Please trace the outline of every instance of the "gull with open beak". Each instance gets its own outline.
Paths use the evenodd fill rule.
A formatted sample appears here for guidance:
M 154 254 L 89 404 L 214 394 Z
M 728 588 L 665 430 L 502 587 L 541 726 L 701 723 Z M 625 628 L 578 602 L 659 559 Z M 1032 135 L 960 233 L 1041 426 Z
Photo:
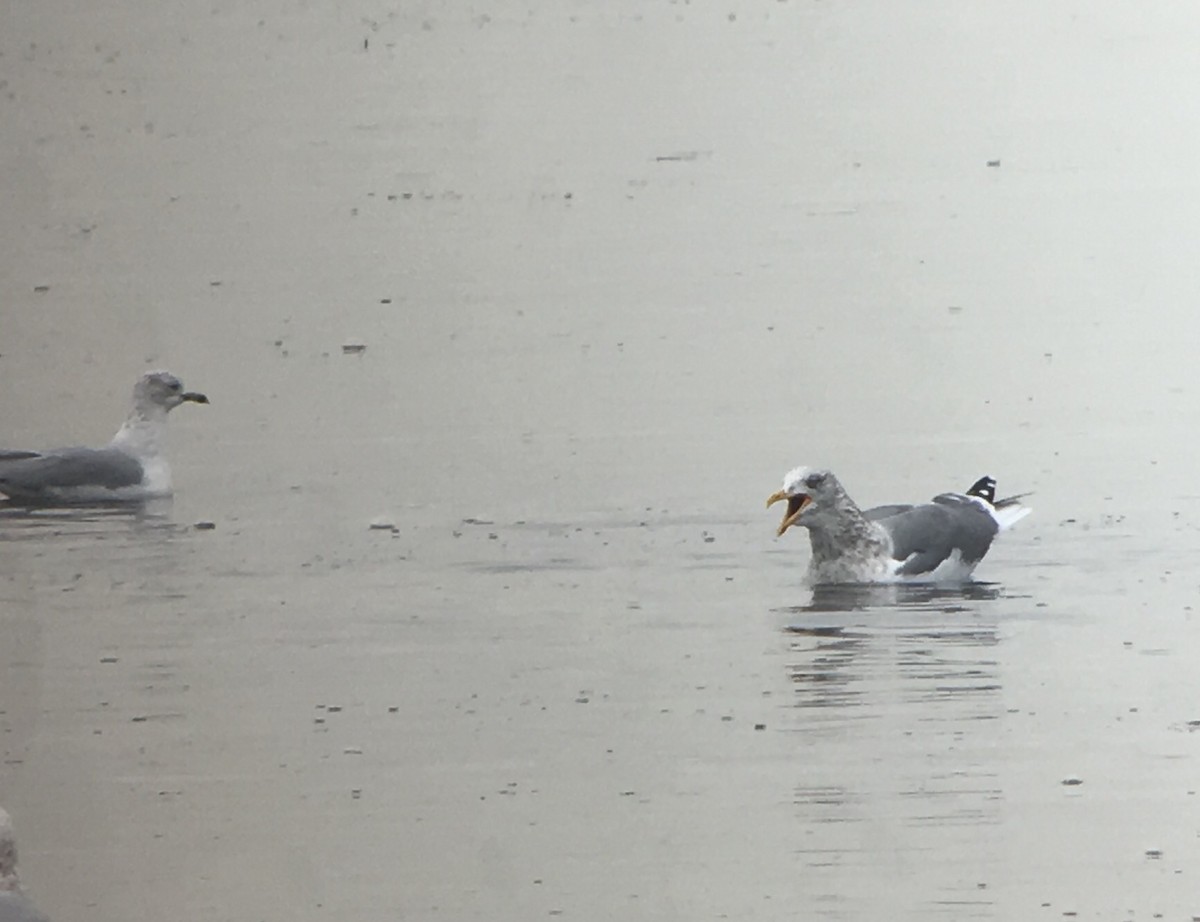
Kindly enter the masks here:
M 905 580 L 940 582 L 966 580 L 989 549 L 997 533 L 1008 528 L 1033 511 L 1020 503 L 1023 495 L 995 501 L 995 481 L 988 477 L 981 478 L 965 493 L 944 493 L 921 505 L 896 504 L 860 510 L 831 471 L 798 466 L 785 476 L 782 489 L 768 497 L 767 507 L 784 501 L 787 505 L 776 535 L 780 536 L 796 525 L 808 529 L 812 550 L 807 579 L 813 584 Z

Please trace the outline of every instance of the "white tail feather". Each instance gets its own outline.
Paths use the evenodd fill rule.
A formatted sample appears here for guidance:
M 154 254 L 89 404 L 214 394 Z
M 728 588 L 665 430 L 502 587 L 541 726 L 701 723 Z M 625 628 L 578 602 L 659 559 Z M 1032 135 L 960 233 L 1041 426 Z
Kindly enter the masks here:
M 1007 530 L 1027 516 L 1033 511 L 1031 507 L 1025 506 L 1019 502 L 1020 497 L 1013 496 L 997 502 L 996 506 L 990 510 L 993 517 L 1001 531 Z

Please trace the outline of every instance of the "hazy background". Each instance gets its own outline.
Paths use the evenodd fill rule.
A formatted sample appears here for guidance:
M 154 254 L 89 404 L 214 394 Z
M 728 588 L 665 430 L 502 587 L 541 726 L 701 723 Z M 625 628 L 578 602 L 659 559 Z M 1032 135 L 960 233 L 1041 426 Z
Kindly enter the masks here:
M 0 801 L 15 818 L 27 887 L 54 919 L 683 918 L 1188 918 L 1200 914 L 1194 604 L 1200 580 L 1195 454 L 1200 131 L 1200 12 L 1183 3 L 780 3 L 325 4 L 0 3 L 0 446 L 104 442 L 120 423 L 133 381 L 146 367 L 167 367 L 213 401 L 173 415 L 175 503 L 153 516 L 62 514 L 0 516 Z M 1035 490 L 1035 514 L 994 548 L 971 591 L 818 595 L 803 588 L 804 535 L 778 540 L 762 502 L 795 463 L 828 464 L 862 503 L 914 500 L 993 474 L 1003 492 Z

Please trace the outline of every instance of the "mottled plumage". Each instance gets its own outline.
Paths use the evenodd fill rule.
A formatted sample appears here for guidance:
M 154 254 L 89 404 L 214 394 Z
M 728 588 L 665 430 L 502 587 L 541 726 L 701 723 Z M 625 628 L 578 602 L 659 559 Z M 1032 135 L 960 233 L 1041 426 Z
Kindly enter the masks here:
M 786 475 L 783 489 L 770 497 L 767 504 L 787 500 L 787 511 L 777 533 L 781 535 L 794 524 L 808 528 L 812 549 L 808 576 L 811 583 L 868 582 L 900 578 L 930 581 L 954 581 L 967 579 L 987 552 L 996 534 L 1031 512 L 1015 497 L 993 502 L 995 482 L 988 477 L 976 482 L 965 494 L 944 493 L 923 504 L 895 504 L 860 510 L 831 472 L 800 467 Z
M 22 889 L 17 866 L 17 850 L 10 819 L 6 812 L 0 807 L 0 922 L 47 922 L 47 917 L 37 909 Z

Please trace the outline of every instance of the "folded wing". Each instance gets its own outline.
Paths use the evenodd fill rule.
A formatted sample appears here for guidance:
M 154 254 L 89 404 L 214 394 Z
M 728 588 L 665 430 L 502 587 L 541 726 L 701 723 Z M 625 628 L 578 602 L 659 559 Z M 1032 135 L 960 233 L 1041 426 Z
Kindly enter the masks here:
M 952 494 L 943 494 L 930 503 L 908 507 L 879 507 L 899 509 L 895 513 L 874 518 L 891 539 L 892 557 L 898 564 L 897 575 L 912 576 L 931 572 L 957 552 L 964 564 L 973 564 L 985 555 L 998 529 L 996 521 L 982 506 L 970 499 Z
M 0 453 L 0 492 L 14 499 L 37 498 L 57 490 L 89 486 L 111 489 L 134 486 L 141 482 L 143 475 L 142 465 L 129 455 L 114 449 L 73 448 L 45 453 L 9 451 Z

